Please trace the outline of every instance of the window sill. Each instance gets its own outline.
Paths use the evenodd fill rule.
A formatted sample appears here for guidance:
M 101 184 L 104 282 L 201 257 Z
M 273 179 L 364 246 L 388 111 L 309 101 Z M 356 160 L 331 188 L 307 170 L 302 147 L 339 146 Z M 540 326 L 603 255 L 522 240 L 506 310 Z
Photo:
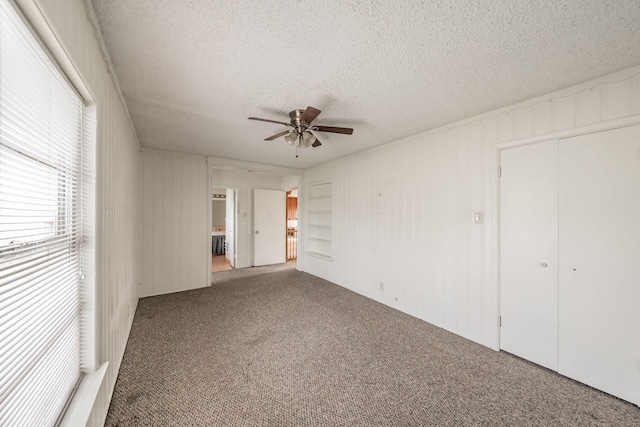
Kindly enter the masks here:
M 94 372 L 89 374 L 85 374 L 60 423 L 60 427 L 74 427 L 86 425 L 97 398 L 100 388 L 105 377 L 109 362 L 104 362 L 99 369 Z

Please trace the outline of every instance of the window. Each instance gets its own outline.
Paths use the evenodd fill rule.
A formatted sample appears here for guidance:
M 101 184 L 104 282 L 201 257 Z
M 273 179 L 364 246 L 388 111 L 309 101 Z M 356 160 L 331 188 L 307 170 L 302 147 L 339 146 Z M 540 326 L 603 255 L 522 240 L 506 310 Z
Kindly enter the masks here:
M 83 102 L 46 53 L 8 0 L 0 1 L 0 426 L 22 425 L 45 426 L 56 423 L 80 378 L 87 357 L 81 308 L 85 288 L 83 246 Z

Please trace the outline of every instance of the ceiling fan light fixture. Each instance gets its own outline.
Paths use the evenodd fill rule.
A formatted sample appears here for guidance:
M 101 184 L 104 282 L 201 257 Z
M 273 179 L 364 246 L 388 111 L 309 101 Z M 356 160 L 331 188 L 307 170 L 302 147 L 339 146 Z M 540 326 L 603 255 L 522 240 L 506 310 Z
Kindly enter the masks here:
M 307 148 L 313 144 L 316 140 L 316 138 L 314 135 L 307 131 L 306 131 L 302 133 L 300 143 L 300 147 L 303 148 Z
M 296 141 L 298 138 L 298 136 L 296 132 L 295 131 L 291 131 L 284 137 L 287 143 L 292 146 L 295 147 L 296 145 Z

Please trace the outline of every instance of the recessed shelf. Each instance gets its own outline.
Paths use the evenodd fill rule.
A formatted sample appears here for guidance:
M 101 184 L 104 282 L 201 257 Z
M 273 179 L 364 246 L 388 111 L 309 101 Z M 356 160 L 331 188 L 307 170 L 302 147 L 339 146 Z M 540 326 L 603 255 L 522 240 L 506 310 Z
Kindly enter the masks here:
M 317 183 L 309 185 L 307 194 L 308 232 L 306 236 L 306 248 L 305 253 L 325 260 L 332 260 L 332 212 L 333 208 L 332 197 L 332 182 L 325 182 Z
M 333 261 L 333 259 L 331 255 L 323 253 L 312 251 L 305 251 L 306 254 L 312 256 L 319 258 L 321 258 L 329 261 Z

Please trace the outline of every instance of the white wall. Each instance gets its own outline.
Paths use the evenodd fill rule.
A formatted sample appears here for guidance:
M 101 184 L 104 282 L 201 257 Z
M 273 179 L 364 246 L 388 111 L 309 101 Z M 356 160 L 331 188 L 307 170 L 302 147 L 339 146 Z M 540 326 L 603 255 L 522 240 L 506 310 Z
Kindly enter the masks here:
M 92 411 L 88 426 L 103 426 L 138 300 L 138 285 L 141 281 L 141 157 L 139 145 L 115 79 L 110 73 L 106 64 L 108 60 L 103 54 L 92 19 L 93 13 L 82 0 L 16 0 L 18 4 L 75 85 L 86 99 L 90 99 L 95 103 L 96 121 L 96 234 L 95 238 L 96 268 L 96 325 L 98 362 L 111 362 Z
M 640 114 L 640 66 L 587 83 L 433 130 L 365 152 L 322 165 L 305 171 L 299 209 L 304 216 L 306 185 L 330 179 L 334 184 L 333 207 L 333 262 L 306 254 L 299 257 L 299 268 L 492 348 L 498 347 L 498 302 L 499 294 L 497 252 L 497 143 L 538 137 Z M 484 225 L 473 224 L 475 211 L 485 212 Z M 303 237 L 300 254 L 305 253 Z
M 211 242 L 209 209 L 211 197 L 207 181 L 207 161 L 205 157 L 150 149 L 144 149 L 143 208 L 143 275 L 142 296 L 149 296 L 209 286 Z
M 290 175 L 288 176 L 283 176 L 281 182 L 281 189 L 285 191 L 289 191 L 293 189 L 298 188 L 301 184 L 301 176 L 299 175 Z

